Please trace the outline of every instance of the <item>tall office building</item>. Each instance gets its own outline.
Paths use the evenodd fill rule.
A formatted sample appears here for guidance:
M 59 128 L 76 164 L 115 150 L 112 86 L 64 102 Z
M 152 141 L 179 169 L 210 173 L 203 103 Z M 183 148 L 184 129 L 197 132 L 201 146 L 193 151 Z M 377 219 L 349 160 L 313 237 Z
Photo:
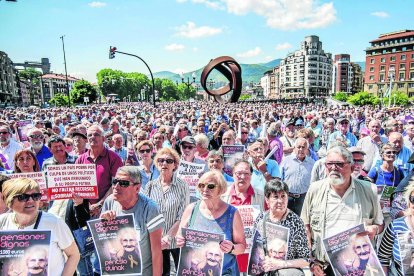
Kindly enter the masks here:
M 349 54 L 339 54 L 334 56 L 333 73 L 333 93 L 340 92 L 344 92 L 348 94 L 353 94 L 362 91 L 362 73 L 360 65 L 352 62 Z
M 9 103 L 19 103 L 19 90 L 17 80 L 17 75 L 16 71 L 13 66 L 13 62 L 11 60 L 5 52 L 0 51 L 0 104 Z

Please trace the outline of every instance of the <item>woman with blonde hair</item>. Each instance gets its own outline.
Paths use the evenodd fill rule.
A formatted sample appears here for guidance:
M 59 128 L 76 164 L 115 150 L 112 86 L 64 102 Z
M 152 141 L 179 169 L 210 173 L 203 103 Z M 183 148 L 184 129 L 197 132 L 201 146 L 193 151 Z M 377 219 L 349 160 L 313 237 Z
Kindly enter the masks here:
M 34 180 L 27 178 L 18 178 L 7 181 L 3 183 L 2 191 L 7 207 L 11 209 L 11 212 L 0 215 L 0 230 L 30 230 L 34 229 L 43 230 L 51 230 L 51 237 L 50 256 L 53 256 L 53 262 L 49 262 L 49 275 L 56 275 L 73 276 L 80 258 L 79 251 L 69 228 L 63 220 L 51 214 L 40 211 L 39 207 L 41 196 L 39 185 Z

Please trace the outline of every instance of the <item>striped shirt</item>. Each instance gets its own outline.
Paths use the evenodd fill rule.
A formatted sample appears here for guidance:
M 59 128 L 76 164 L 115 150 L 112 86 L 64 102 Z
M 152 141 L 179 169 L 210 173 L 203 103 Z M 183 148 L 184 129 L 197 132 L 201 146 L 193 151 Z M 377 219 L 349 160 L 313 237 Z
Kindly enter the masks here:
M 392 259 L 393 259 L 396 264 L 396 268 L 399 276 L 403 274 L 401 267 L 400 248 L 398 239 L 398 235 L 410 231 L 405 221 L 405 217 L 404 217 L 393 220 L 389 225 L 385 231 L 378 251 L 378 257 L 381 264 L 385 266 L 389 267 Z
M 185 208 L 189 204 L 190 200 L 189 190 L 188 186 L 185 182 L 174 175 L 173 180 L 170 186 L 164 191 L 163 190 L 160 177 L 154 180 L 149 182 L 148 183 L 143 191 L 144 194 L 156 202 L 160 209 L 160 211 L 163 215 L 165 220 L 165 226 L 163 232 L 163 236 L 165 236 L 174 224 L 178 221 L 180 221 Z M 172 240 L 169 249 L 176 248 L 175 241 L 176 240 Z

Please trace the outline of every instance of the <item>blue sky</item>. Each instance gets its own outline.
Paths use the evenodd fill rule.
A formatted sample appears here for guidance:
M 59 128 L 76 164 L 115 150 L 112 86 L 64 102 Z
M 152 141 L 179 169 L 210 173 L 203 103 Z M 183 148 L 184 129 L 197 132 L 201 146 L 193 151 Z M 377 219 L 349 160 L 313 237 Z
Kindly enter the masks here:
M 323 43 L 323 48 L 332 54 L 349 53 L 352 61 L 365 61 L 365 48 L 369 46 L 369 42 L 383 33 L 413 28 L 411 19 L 414 8 L 414 0 L 340 0 L 334 1 L 300 0 L 107 0 L 94 1 L 72 0 L 19 0 L 15 3 L 0 0 L 0 51 L 6 52 L 13 62 L 38 61 L 43 57 L 49 57 L 54 73 L 64 73 L 62 46 L 60 36 L 65 34 L 65 43 L 68 74 L 91 81 L 96 81 L 96 73 L 103 68 L 118 69 L 127 72 L 137 71 L 147 74 L 145 66 L 136 59 L 118 54 L 115 59 L 108 59 L 108 50 L 110 45 L 116 46 L 118 50 L 138 55 L 146 61 L 154 72 L 163 71 L 186 72 L 198 69 L 206 65 L 210 59 L 223 55 L 233 56 L 239 63 L 261 63 L 285 57 L 287 53 L 298 49 L 303 38 L 308 35 L 318 35 Z

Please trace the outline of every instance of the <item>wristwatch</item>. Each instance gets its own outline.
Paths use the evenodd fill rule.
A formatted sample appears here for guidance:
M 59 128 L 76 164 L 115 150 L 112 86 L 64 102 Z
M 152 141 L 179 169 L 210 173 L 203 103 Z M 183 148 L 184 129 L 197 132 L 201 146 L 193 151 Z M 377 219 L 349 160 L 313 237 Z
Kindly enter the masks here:
M 233 252 L 235 249 L 235 245 L 233 244 L 231 249 L 229 253 L 229 254 L 233 254 Z

